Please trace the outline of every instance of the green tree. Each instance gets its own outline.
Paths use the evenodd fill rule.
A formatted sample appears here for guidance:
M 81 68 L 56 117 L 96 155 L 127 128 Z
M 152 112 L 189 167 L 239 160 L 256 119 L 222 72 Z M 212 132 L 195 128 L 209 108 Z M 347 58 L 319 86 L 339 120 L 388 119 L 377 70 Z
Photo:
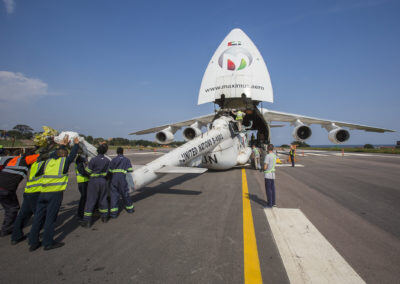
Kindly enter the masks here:
M 105 139 L 101 137 L 97 137 L 99 138 L 94 138 L 93 141 L 94 142 L 90 144 L 100 144 L 100 143 L 105 141 Z
M 310 147 L 310 145 L 305 142 L 301 141 L 294 141 L 293 140 L 292 145 L 296 145 L 298 147 Z
M 15 126 L 14 125 L 13 130 L 17 131 L 21 133 L 21 136 L 19 137 L 15 137 L 18 139 L 31 139 L 33 136 L 33 130 L 30 126 L 21 124 L 19 124 Z
M 365 144 L 364 147 L 364 149 L 374 149 L 374 146 L 371 144 Z
M 11 130 L 7 131 L 8 136 L 16 139 L 23 139 L 23 135 L 20 131 L 16 130 Z
M 93 144 L 94 140 L 94 138 L 90 135 L 89 135 L 85 138 L 88 143 Z

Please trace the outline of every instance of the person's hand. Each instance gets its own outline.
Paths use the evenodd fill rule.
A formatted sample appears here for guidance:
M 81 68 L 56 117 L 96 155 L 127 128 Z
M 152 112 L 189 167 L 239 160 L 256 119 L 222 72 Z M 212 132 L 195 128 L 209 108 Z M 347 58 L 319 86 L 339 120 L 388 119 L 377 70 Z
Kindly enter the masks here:
M 69 140 L 69 135 L 68 134 L 64 136 L 62 143 L 62 145 L 67 145 Z
M 75 137 L 73 141 L 75 145 L 76 144 L 79 144 L 79 137 L 77 137 L 79 136 Z

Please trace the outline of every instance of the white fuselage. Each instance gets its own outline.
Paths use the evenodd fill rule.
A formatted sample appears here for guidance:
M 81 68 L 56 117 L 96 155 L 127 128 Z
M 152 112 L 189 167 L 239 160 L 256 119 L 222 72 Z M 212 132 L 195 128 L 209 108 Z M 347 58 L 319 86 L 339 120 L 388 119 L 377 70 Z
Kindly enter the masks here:
M 231 117 L 223 116 L 214 121 L 210 130 L 198 136 L 192 140 L 177 148 L 157 159 L 138 169 L 133 172 L 132 176 L 135 189 L 138 189 L 163 176 L 164 174 L 156 172 L 164 167 L 169 166 L 179 167 L 190 166 L 202 166 L 210 169 L 221 170 L 229 169 L 238 164 L 243 164 L 247 162 L 251 154 L 251 150 L 247 145 L 247 140 L 244 133 L 237 134 L 233 134 L 230 129 L 229 125 L 233 120 Z
M 232 139 L 227 139 L 221 143 L 211 151 L 203 155 L 201 162 L 201 166 L 209 169 L 218 170 L 224 170 L 229 169 L 239 164 L 240 165 L 246 164 L 251 154 L 251 150 L 249 146 L 248 148 L 246 135 L 242 133 L 235 135 Z

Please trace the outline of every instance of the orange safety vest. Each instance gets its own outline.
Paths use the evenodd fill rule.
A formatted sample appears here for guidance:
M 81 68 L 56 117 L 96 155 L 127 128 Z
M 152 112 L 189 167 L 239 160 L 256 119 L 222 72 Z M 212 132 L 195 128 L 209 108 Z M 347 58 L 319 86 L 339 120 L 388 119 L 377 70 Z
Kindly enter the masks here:
M 26 166 L 21 165 L 22 160 L 22 156 L 16 156 L 9 161 L 2 171 L 2 172 L 6 172 L 8 173 L 22 175 L 20 176 L 26 177 L 29 168 Z M 25 156 L 25 161 L 27 165 L 34 163 L 37 159 L 39 155 L 40 154 L 35 154 L 33 155 Z

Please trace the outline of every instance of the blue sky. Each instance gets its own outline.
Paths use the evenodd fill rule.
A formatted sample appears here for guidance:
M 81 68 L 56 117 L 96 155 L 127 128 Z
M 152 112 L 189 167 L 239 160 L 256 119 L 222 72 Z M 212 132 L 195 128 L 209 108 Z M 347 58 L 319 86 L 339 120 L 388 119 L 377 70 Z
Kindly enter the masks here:
M 400 55 L 400 1 L 381 0 L 233 1 L 170 1 L 34 0 L 3 0 L 0 11 L 0 128 L 10 128 L 19 123 L 29 124 L 37 130 L 43 125 L 48 125 L 60 130 L 73 130 L 92 136 L 142 138 L 126 135 L 130 132 L 210 113 L 214 108 L 212 104 L 197 106 L 197 97 L 203 73 L 213 53 L 225 36 L 234 28 L 241 28 L 254 42 L 266 61 L 274 90 L 274 104 L 263 103 L 264 107 L 281 111 L 395 129 L 395 134 L 376 134 L 353 130 L 348 144 L 391 144 L 400 139 Z M 291 127 L 273 129 L 272 143 L 279 144 L 292 142 Z M 307 141 L 311 144 L 329 144 L 326 131 L 313 125 L 313 136 Z

